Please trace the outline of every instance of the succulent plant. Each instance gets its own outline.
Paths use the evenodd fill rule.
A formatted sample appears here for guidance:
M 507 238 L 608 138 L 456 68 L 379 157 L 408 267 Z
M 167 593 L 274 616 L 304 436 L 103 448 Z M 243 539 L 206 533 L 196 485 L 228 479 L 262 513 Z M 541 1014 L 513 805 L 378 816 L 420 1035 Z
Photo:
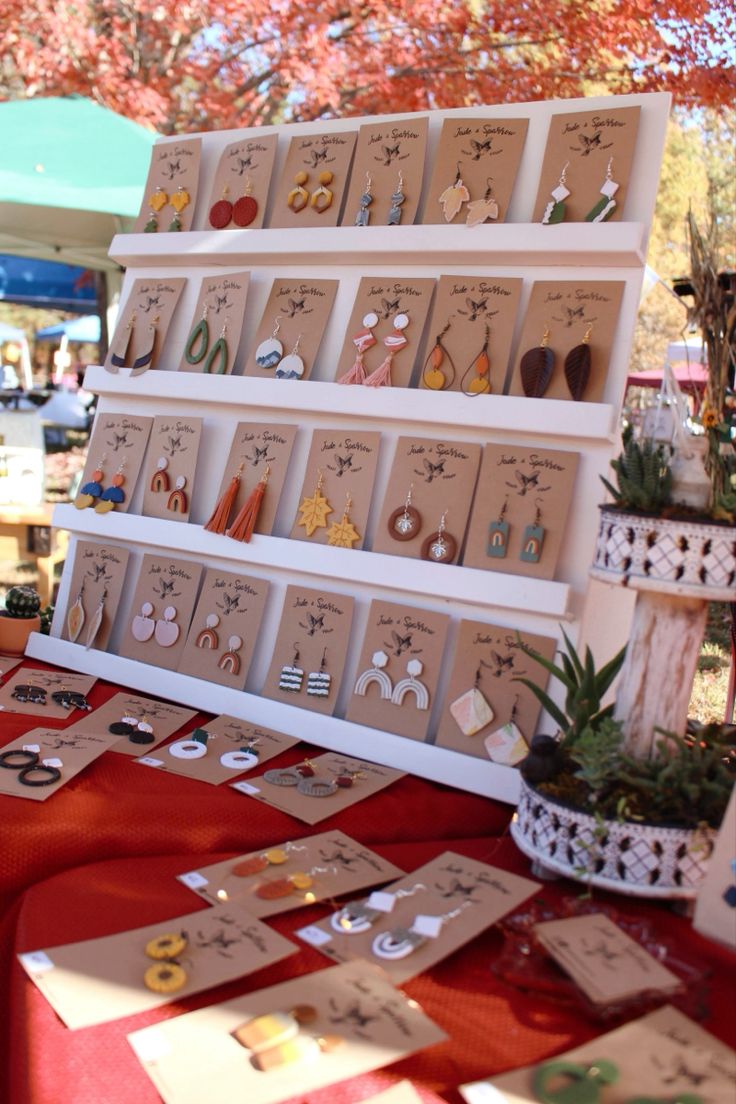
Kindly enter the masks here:
M 14 619 L 27 619 L 36 616 L 39 612 L 41 605 L 41 599 L 35 590 L 29 586 L 14 586 L 8 590 L 5 601 L 5 611 L 7 616 Z
M 640 441 L 630 438 L 626 443 L 623 452 L 610 464 L 617 476 L 617 489 L 609 481 L 601 477 L 606 488 L 620 507 L 655 513 L 670 504 L 672 483 L 669 454 L 664 446 L 655 444 L 647 439 Z

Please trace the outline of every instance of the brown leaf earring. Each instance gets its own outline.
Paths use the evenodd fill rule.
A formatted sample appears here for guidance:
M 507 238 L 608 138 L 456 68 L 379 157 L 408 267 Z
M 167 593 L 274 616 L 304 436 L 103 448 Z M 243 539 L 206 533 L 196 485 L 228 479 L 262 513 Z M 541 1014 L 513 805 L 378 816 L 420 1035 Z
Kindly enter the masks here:
M 591 323 L 587 328 L 581 342 L 570 350 L 564 361 L 564 370 L 565 378 L 573 400 L 578 401 L 582 400 L 589 381 L 591 369 L 591 355 L 589 342 L 593 327 Z
M 464 394 L 471 396 L 491 393 L 489 346 L 490 326 L 485 324 L 485 334 L 482 348 L 471 362 L 463 376 L 461 383 L 461 387 Z
M 529 350 L 522 356 L 520 364 L 520 372 L 522 385 L 525 396 L 538 398 L 542 397 L 548 388 L 554 368 L 554 355 L 553 350 L 549 348 L 550 331 L 546 325 L 540 345 Z
M 456 370 L 453 360 L 442 339 L 449 329 L 451 324 L 448 320 L 441 332 L 436 336 L 434 345 L 426 359 L 423 370 L 422 379 L 426 388 L 440 391 L 452 387 L 456 377 Z M 449 379 L 441 368 L 446 359 L 449 364 L 450 376 Z

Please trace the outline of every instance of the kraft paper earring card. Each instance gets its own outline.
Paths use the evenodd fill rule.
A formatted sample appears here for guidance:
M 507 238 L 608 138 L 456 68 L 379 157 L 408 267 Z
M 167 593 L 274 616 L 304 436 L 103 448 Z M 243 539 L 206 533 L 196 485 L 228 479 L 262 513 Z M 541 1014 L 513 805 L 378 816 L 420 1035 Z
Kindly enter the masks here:
M 441 667 L 449 617 L 445 614 L 374 600 L 371 604 L 353 688 L 345 719 L 422 741 L 426 737 Z
M 238 907 L 220 905 L 111 935 L 20 954 L 19 960 L 28 975 L 69 1029 L 81 1029 L 155 1008 L 257 971 L 296 953 L 295 945 Z
M 409 437 L 401 437 L 397 440 L 394 458 L 373 544 L 373 551 L 428 560 L 439 563 L 457 563 L 468 521 L 481 453 L 480 444 Z
M 479 477 L 469 525 L 463 565 L 486 570 L 551 579 L 555 576 L 560 551 L 566 532 L 567 518 L 572 499 L 580 454 L 560 450 L 538 449 L 509 445 L 489 444 L 484 447 Z
M 277 808 L 305 823 L 312 825 L 337 815 L 347 808 L 386 788 L 404 776 L 403 772 L 364 760 L 330 752 L 303 761 L 289 768 L 266 771 L 264 774 L 232 783 L 232 788 L 245 795 Z
M 503 223 L 512 194 L 528 128 L 528 118 L 457 118 L 445 119 L 443 124 L 422 220 L 426 224 L 465 224 L 470 228 L 485 223 Z
M 197 301 L 179 366 L 179 371 L 198 372 L 207 375 L 231 374 L 234 369 L 241 337 L 250 276 L 249 271 L 218 276 L 207 276 L 202 280 Z
M 359 960 L 381 966 L 394 984 L 400 984 L 430 968 L 519 906 L 541 888 L 539 884 L 451 851 L 447 851 L 376 893 L 337 909 L 331 916 L 294 933 L 336 962 Z
M 243 374 L 252 377 L 289 380 L 308 379 L 313 371 L 317 355 L 337 291 L 338 281 L 327 279 L 304 280 L 277 278 L 273 283 Z
M 269 585 L 265 579 L 210 568 L 206 573 L 182 656 L 177 669 L 182 673 L 236 689 L 243 689 L 257 644 L 260 625 Z
M 605 398 L 608 369 L 624 287 L 623 281 L 535 281 L 527 307 L 508 393 L 535 398 L 563 399 L 579 401 L 602 402 Z
M 121 691 L 108 700 L 105 704 L 89 714 L 75 727 L 78 732 L 115 737 L 109 744 L 109 750 L 137 758 L 146 750 L 154 747 L 172 735 L 193 719 L 197 712 L 171 703 L 145 697 L 131 692 Z
M 537 196 L 532 217 L 534 223 L 619 221 L 624 218 L 640 115 L 639 106 L 593 111 L 561 113 L 551 116 Z
M 261 692 L 262 696 L 314 711 L 330 714 L 334 711 L 345 662 L 355 601 L 349 596 L 289 585 L 286 590 L 280 626 L 270 666 Z
M 169 326 L 186 281 L 186 277 L 169 277 L 161 279 L 136 278 L 119 315 L 117 323 L 104 364 L 108 372 L 117 373 L 123 369 L 129 370 L 131 377 L 139 376 L 148 370 L 159 367 Z
M 86 460 L 80 482 L 80 490 L 73 503 L 78 509 L 93 508 L 98 512 L 107 512 L 108 506 L 103 496 L 107 490 L 113 486 L 112 479 L 119 473 L 123 474 L 122 495 L 116 496 L 117 500 L 109 506 L 117 512 L 126 513 L 129 509 L 143 462 L 154 418 L 111 412 L 102 413 L 97 412 L 94 422 Z
M 76 544 L 67 605 L 61 625 L 61 638 L 88 648 L 106 649 L 125 580 L 129 551 L 125 547 L 80 540 Z
M 340 225 L 379 226 L 410 225 L 415 221 L 422 185 L 428 130 L 428 117 L 412 116 L 406 119 L 367 124 L 360 127 L 348 193 Z
M 185 523 L 189 520 L 202 427 L 202 418 L 180 418 L 163 415 L 154 419 L 144 466 L 144 490 L 142 514 L 146 516 Z
M 584 1093 L 586 1099 L 604 1104 L 622 1104 L 632 1100 L 666 1102 L 696 1100 L 724 1104 L 732 1100 L 736 1091 L 736 1057 L 734 1051 L 671 1005 L 665 1006 L 547 1061 L 489 1079 L 460 1086 L 460 1093 L 467 1104 L 520 1104 L 535 1100 L 559 1098 L 558 1093 Z
M 246 504 L 260 483 L 265 481 L 265 488 L 256 519 L 253 532 L 266 535 L 272 532 L 281 493 L 285 480 L 297 429 L 296 425 L 241 422 L 237 425 L 219 491 L 214 502 L 206 504 L 206 516 L 211 518 L 205 525 L 210 531 L 235 535 L 227 532 L 237 520 Z M 230 499 L 230 495 L 234 496 L 227 511 L 217 507 Z
M 142 206 L 133 228 L 133 232 L 155 233 L 189 231 L 192 226 L 197 190 L 201 149 L 201 138 L 178 138 L 174 141 L 159 141 L 153 146 Z
M 229 1104 L 238 1097 L 252 1104 L 275 1104 L 294 1095 L 295 1083 L 302 1095 L 400 1060 L 410 1054 L 445 1040 L 447 1035 L 423 1013 L 418 1004 L 394 988 L 383 975 L 362 963 L 339 966 L 280 984 L 134 1032 L 127 1039 L 166 1104 Z M 277 1044 L 272 1033 L 277 1026 L 280 1030 Z M 302 1010 L 309 1022 L 301 1025 Z M 269 1032 L 266 1043 L 261 1032 Z
M 197 596 L 202 570 L 201 564 L 150 554 L 143 557 L 120 648 L 120 655 L 155 666 L 176 670 L 183 652 Z
M 557 641 L 552 638 L 471 620 L 461 620 L 459 628 L 450 677 L 436 734 L 436 744 L 503 765 L 516 765 L 527 753 L 529 744 L 535 733 L 541 707 L 533 693 L 516 679 L 524 677 L 532 679 L 543 689 L 546 683 L 545 671 L 524 652 L 525 645 L 547 660 L 553 660 Z
M 300 741 L 293 737 L 224 714 L 197 727 L 185 736 L 181 736 L 175 741 L 137 759 L 137 763 L 214 785 L 230 782 L 251 771 Z M 252 910 L 251 904 L 246 904 L 253 915 L 263 915 Z
M 736 788 L 734 788 L 716 840 L 714 851 L 709 860 L 707 872 L 696 899 L 693 924 L 696 929 L 709 938 L 720 941 L 736 951 Z
M 287 228 L 336 226 L 345 195 L 349 171 L 357 136 L 356 131 L 335 131 L 308 135 L 297 135 L 291 139 L 283 169 L 273 188 L 269 226 Z
M 80 721 L 88 712 L 84 705 L 77 706 L 73 701 L 66 703 L 62 697 L 54 697 L 67 691 L 79 696 L 84 700 L 97 681 L 95 677 L 73 672 L 59 672 L 23 666 L 16 668 L 0 689 L 0 711 L 10 713 L 28 714 L 46 719 Z
M 313 434 L 305 469 L 304 479 L 300 501 L 309 500 L 318 483 L 322 480 L 321 493 L 326 499 L 330 508 L 322 524 L 313 527 L 313 511 L 308 511 L 306 517 L 300 507 L 289 537 L 343 548 L 362 548 L 372 494 L 379 449 L 380 434 L 376 432 L 345 432 L 339 429 L 316 429 Z
M 388 881 L 402 875 L 401 870 L 338 830 L 305 837 L 293 842 L 281 843 L 178 875 L 178 880 L 196 893 L 209 904 L 216 905 L 231 901 L 247 909 L 251 915 L 261 918 L 270 917 L 319 900 L 338 897 L 366 887 Z M 258 888 L 270 884 L 275 879 L 287 879 L 315 867 L 312 884 L 300 890 L 292 881 L 292 892 L 279 898 L 260 893 Z
M 422 355 L 419 386 L 424 389 L 461 392 L 471 397 L 502 393 L 511 352 L 511 345 L 523 280 L 518 278 L 463 276 L 440 276 Z
M 73 725 L 63 730 L 35 728 L 5 745 L 2 750 L 4 768 L 0 773 L 0 794 L 42 802 L 46 800 L 110 747 L 111 738 L 80 732 Z
M 222 152 L 214 178 L 207 215 L 203 225 L 203 229 L 257 229 L 263 227 L 271 177 L 279 135 L 274 134 L 245 138 L 228 144 Z
M 361 278 L 347 327 L 334 378 L 340 384 L 365 384 L 370 387 L 409 387 L 435 283 L 431 278 L 400 279 L 377 276 Z

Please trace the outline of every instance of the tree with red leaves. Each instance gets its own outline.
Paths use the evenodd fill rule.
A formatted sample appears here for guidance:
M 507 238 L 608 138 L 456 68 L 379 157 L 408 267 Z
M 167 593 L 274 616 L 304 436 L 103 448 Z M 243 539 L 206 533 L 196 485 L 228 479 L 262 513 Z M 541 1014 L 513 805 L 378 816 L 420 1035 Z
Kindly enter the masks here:
M 0 65 L 0 99 L 80 94 L 163 133 L 180 132 L 278 122 L 605 93 L 671 90 L 682 105 L 720 107 L 735 99 L 736 20 L 732 0 L 470 0 L 415 0 L 404 2 L 336 0 L 182 0 L 181 4 L 146 0 L 93 0 L 73 5 L 50 0 L 4 0 L 4 58 Z

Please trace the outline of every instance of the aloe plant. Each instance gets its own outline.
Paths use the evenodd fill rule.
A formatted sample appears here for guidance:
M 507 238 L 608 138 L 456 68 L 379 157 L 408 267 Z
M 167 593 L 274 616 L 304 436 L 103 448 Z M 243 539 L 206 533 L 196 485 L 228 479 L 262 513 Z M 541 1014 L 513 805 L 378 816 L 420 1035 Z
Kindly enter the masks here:
M 565 686 L 567 692 L 563 709 L 539 686 L 529 678 L 519 677 L 515 679 L 527 687 L 536 697 L 558 726 L 561 734 L 559 747 L 567 749 L 571 748 L 586 729 L 596 730 L 602 721 L 613 714 L 613 705 L 602 706 L 602 701 L 620 671 L 625 655 L 625 646 L 597 672 L 590 648 L 587 646 L 582 660 L 563 628 L 562 631 L 565 647 L 560 653 L 561 666 L 541 656 L 519 638 L 520 646 L 528 656 L 540 665 Z
M 672 475 L 668 452 L 662 445 L 656 445 L 650 440 L 637 441 L 631 438 L 626 442 L 623 452 L 610 464 L 617 476 L 617 488 L 602 476 L 601 481 L 619 506 L 649 512 L 657 512 L 670 503 L 672 487 Z

